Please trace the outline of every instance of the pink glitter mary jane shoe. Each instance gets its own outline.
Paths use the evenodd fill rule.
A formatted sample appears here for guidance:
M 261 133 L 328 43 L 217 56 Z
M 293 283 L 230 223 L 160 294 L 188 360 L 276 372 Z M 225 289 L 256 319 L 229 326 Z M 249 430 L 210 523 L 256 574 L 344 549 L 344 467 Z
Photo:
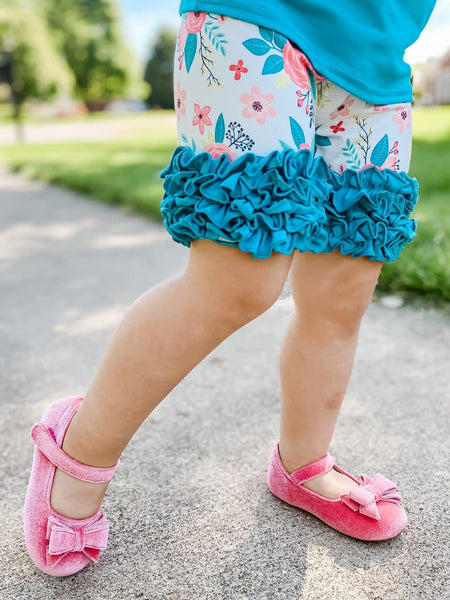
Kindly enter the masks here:
M 349 536 L 366 541 L 379 541 L 393 538 L 403 530 L 407 523 L 407 515 L 401 504 L 402 499 L 398 493 L 396 484 L 379 473 L 372 478 L 362 474 L 359 481 L 336 465 L 334 457 L 328 453 L 323 457 L 289 474 L 281 461 L 278 444 L 276 444 L 268 469 L 268 486 L 273 494 L 287 503 L 311 513 L 333 528 Z M 331 499 L 321 496 L 301 484 L 331 470 L 333 468 L 354 480 L 359 486 L 335 499 Z
M 82 464 L 65 453 L 62 449 L 65 433 L 82 400 L 80 397 L 66 397 L 56 401 L 45 411 L 41 422 L 34 425 L 31 432 L 35 445 L 32 470 L 25 501 L 24 514 L 24 529 L 26 546 L 32 560 L 38 568 L 49 575 L 58 576 L 68 576 L 80 571 L 90 562 L 97 563 L 101 551 L 107 547 L 108 527 L 105 515 L 99 511 L 88 518 L 74 519 L 66 517 L 53 510 L 50 503 L 51 493 L 56 467 L 81 480 L 93 483 L 108 482 L 113 476 L 118 464 L 108 468 L 93 467 Z

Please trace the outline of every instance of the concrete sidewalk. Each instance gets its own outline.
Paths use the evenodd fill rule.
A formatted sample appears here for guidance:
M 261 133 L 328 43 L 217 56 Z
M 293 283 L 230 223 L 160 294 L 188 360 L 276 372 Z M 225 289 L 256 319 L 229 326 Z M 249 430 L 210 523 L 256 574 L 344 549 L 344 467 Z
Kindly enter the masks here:
M 0 369 L 1 526 L 0 547 L 0 598 L 7 600 L 245 600 L 444 600 L 450 598 L 448 473 L 450 320 L 446 315 L 409 308 L 390 309 L 373 302 L 364 318 L 355 367 L 331 448 L 341 466 L 356 474 L 381 472 L 398 483 L 409 515 L 409 526 L 396 540 L 380 543 L 360 543 L 336 532 L 312 516 L 287 505 L 272 496 L 265 485 L 266 465 L 278 433 L 279 395 L 277 355 L 292 306 L 288 292 L 266 314 L 230 338 L 210 356 L 152 413 L 126 450 L 104 505 L 111 525 L 110 543 L 97 565 L 66 579 L 53 579 L 39 572 L 27 557 L 22 535 L 22 508 L 34 448 L 28 432 L 50 402 L 63 395 L 83 395 L 124 312 L 140 293 L 183 268 L 188 251 L 174 244 L 160 225 L 58 189 L 3 173 L 0 177 Z

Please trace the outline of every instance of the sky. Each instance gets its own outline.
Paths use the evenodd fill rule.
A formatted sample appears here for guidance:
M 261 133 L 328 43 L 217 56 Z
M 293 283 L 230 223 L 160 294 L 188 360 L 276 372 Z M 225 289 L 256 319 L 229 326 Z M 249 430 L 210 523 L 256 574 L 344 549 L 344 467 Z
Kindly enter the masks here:
M 133 48 L 140 59 L 145 60 L 148 56 L 151 43 L 159 29 L 166 26 L 177 28 L 179 22 L 178 9 L 180 0 L 118 0 L 122 13 L 123 24 L 129 45 Z M 425 61 L 429 56 L 441 56 L 450 46 L 450 0 L 437 0 L 436 7 L 426 27 L 418 41 L 406 51 L 405 59 L 412 64 Z

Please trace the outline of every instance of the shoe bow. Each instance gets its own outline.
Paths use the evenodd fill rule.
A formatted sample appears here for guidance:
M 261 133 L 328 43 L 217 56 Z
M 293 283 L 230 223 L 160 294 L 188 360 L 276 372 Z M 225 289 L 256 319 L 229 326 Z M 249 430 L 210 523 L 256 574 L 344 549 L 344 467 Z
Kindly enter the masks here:
M 47 566 L 54 566 L 58 563 L 71 552 L 82 552 L 94 563 L 98 562 L 100 551 L 106 549 L 108 537 L 109 528 L 104 514 L 100 514 L 98 518 L 92 522 L 82 527 L 73 527 L 57 517 L 51 515 L 48 519 L 47 526 L 46 539 L 49 541 L 47 549 Z
M 382 475 L 378 473 L 372 479 L 363 473 L 360 477 L 360 483 L 359 487 L 354 488 L 347 494 L 341 496 L 342 501 L 354 511 L 358 511 L 364 515 L 380 521 L 380 517 L 377 505 L 378 501 L 386 501 L 399 504 L 403 501 L 397 490 L 397 485 L 393 482 Z

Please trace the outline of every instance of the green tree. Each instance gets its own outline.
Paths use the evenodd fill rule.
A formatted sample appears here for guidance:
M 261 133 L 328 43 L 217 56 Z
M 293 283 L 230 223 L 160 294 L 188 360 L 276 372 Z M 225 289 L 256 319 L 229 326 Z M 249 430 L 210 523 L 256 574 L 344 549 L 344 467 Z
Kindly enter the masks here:
M 130 88 L 136 88 L 139 77 L 134 57 L 124 42 L 119 21 L 118 7 L 114 0 L 41 0 L 49 24 L 54 34 L 57 46 L 65 58 L 75 77 L 74 94 L 85 102 L 89 110 L 101 109 L 112 98 L 125 95 Z
M 165 29 L 160 32 L 156 40 L 151 57 L 147 63 L 145 70 L 144 79 L 151 87 L 151 93 L 148 100 L 149 106 L 157 106 L 162 108 L 173 109 L 174 105 L 173 82 L 173 74 L 174 56 L 177 33 L 172 30 Z
M 15 108 L 14 113 L 16 120 L 20 121 L 23 105 L 26 100 L 32 98 L 47 100 L 59 93 L 69 92 L 73 82 L 71 73 L 64 60 L 56 51 L 46 23 L 40 15 L 23 8 L 11 8 L 2 3 L 0 7 L 0 53 L 4 64 L 10 64 L 10 84 L 13 103 Z

